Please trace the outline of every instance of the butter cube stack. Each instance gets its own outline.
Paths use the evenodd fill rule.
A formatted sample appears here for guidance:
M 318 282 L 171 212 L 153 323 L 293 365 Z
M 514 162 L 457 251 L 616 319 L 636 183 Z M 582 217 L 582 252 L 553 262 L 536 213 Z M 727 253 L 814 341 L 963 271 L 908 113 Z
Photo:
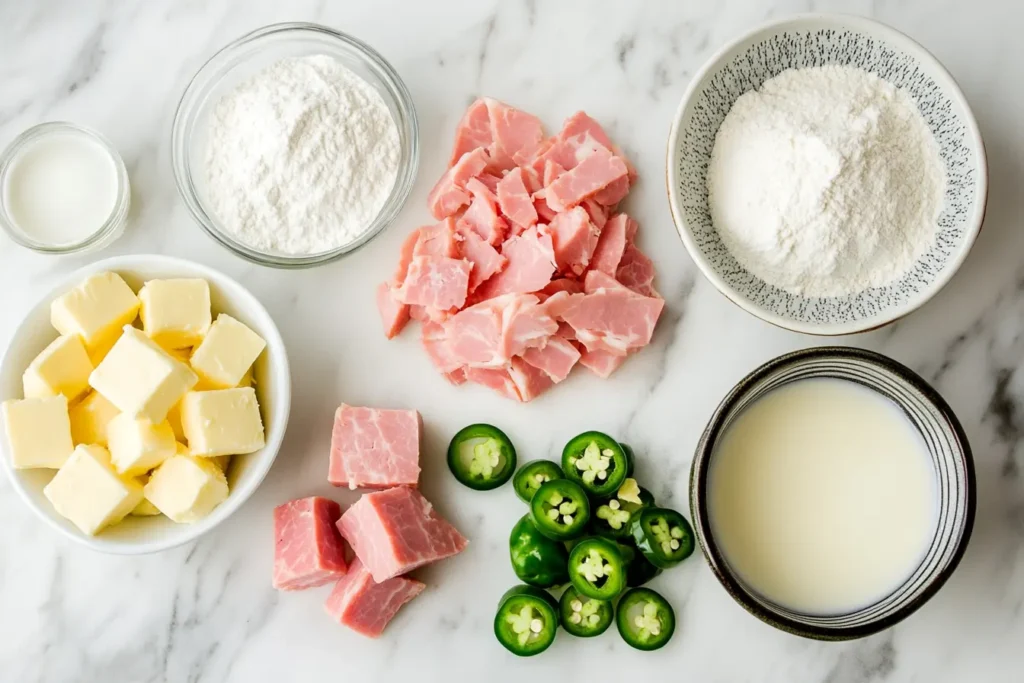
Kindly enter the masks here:
M 133 478 L 119 476 L 112 466 L 109 453 L 103 447 L 95 445 L 80 446 L 76 447 L 67 460 L 43 491 L 58 513 L 69 520 L 87 535 L 94 535 L 109 525 L 118 523 L 134 509 L 143 498 L 143 487 Z
M 81 444 L 86 445 L 93 444 L 107 446 L 107 429 L 110 421 L 121 413 L 118 409 L 98 392 L 92 391 L 85 398 L 70 408 L 70 422 L 72 439 L 75 445 Z
M 88 382 L 93 366 L 84 344 L 78 335 L 62 335 L 46 347 L 30 364 L 23 375 L 23 389 L 26 398 L 41 398 L 63 394 L 69 401 L 73 401 L 85 393 L 89 388 Z
M 160 423 L 154 423 L 145 418 L 137 419 L 126 413 L 121 413 L 109 422 L 107 432 L 112 463 L 119 474 L 134 476 L 145 474 L 176 453 L 176 442 L 172 428 L 166 420 Z
M 192 455 L 176 454 L 162 463 L 151 475 L 144 489 L 145 498 L 163 514 L 178 523 L 191 523 L 201 520 L 228 497 L 229 489 L 225 474 L 210 460 Z
M 63 394 L 52 397 L 5 401 L 0 408 L 10 456 L 13 467 L 17 469 L 40 468 L 61 468 L 71 455 L 73 448 L 67 399 Z
M 209 333 L 200 345 L 195 348 L 190 360 L 192 368 L 198 375 L 202 382 L 201 388 L 221 389 L 238 387 L 265 347 L 265 341 L 248 327 L 228 314 L 220 314 L 210 328 Z
M 148 281 L 140 291 L 138 297 L 141 303 L 140 315 L 145 333 L 155 342 L 166 349 L 182 349 L 198 345 L 208 333 L 212 320 L 209 284 L 203 279 L 168 279 Z
M 111 345 L 111 340 L 116 338 L 124 326 L 132 323 L 137 316 L 140 305 L 139 299 L 125 281 L 115 273 L 106 272 L 91 276 L 79 285 L 51 303 L 51 324 L 63 335 L 78 335 L 89 351 Z

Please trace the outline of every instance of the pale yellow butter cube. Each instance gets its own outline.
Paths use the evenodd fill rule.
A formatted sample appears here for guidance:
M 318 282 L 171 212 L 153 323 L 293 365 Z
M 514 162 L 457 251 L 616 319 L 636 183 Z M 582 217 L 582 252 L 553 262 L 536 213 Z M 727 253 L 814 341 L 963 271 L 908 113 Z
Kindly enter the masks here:
M 193 455 L 208 457 L 251 453 L 265 446 L 264 430 L 254 389 L 245 387 L 210 391 L 190 392 L 182 399 L 181 410 L 182 424 L 190 451 Z
M 58 513 L 72 522 L 85 534 L 95 535 L 107 526 L 118 523 L 136 507 L 143 497 L 143 487 L 135 478 L 119 476 L 111 466 L 109 453 L 103 447 L 95 445 L 79 445 L 43 491 Z
M 174 404 L 167 414 L 166 420 L 170 425 L 175 436 L 176 441 L 183 442 L 187 441 L 182 425 L 181 418 L 181 400 Z
M 187 455 L 175 455 L 167 460 L 154 471 L 145 487 L 145 497 L 166 516 L 178 523 L 192 523 L 206 517 L 213 509 L 227 498 L 229 491 L 225 475 L 213 463 L 206 459 Z
M 52 397 L 5 401 L 0 407 L 8 446 L 8 452 L 13 467 L 18 469 L 41 468 L 60 468 L 68 459 L 74 448 L 72 441 L 67 399 L 62 395 Z
M 185 365 L 175 360 L 139 330 L 127 324 L 121 337 L 102 362 L 90 375 L 89 384 L 123 412 L 133 417 L 147 419 L 155 423 L 163 422 L 172 406 L 197 383 L 198 377 Z
M 176 452 L 176 443 L 172 428 L 166 420 L 160 423 L 154 423 L 147 419 L 137 419 L 126 413 L 122 413 L 110 421 L 107 431 L 108 440 L 112 463 L 119 474 L 132 476 L 143 474 L 156 467 Z
M 62 335 L 78 334 L 90 350 L 98 348 L 108 343 L 111 337 L 116 337 L 123 326 L 132 322 L 137 316 L 140 304 L 136 295 L 123 279 L 115 273 L 105 272 L 91 276 L 72 290 L 54 300 L 51 304 L 51 323 Z
M 69 401 L 73 401 L 89 389 L 88 379 L 93 367 L 81 338 L 76 335 L 62 335 L 47 346 L 30 364 L 23 374 L 23 385 L 25 398 L 40 398 L 63 394 Z
M 190 347 L 200 343 L 210 328 L 212 320 L 209 284 L 202 279 L 149 280 L 138 293 L 141 304 L 140 314 L 145 333 L 161 346 L 170 349 Z
M 144 497 L 129 514 L 133 516 L 156 516 L 162 514 L 149 500 Z M 137 478 L 138 483 L 144 487 L 151 477 L 148 473 Z
M 71 437 L 75 445 L 87 444 L 107 445 L 107 427 L 111 420 L 121 412 L 98 392 L 90 392 L 84 399 L 70 408 Z
M 227 314 L 220 314 L 199 346 L 195 348 L 190 361 L 193 369 L 201 378 L 204 388 L 228 388 L 237 387 L 265 347 L 265 341 L 247 326 Z
M 216 456 L 207 458 L 212 462 L 223 472 L 227 474 L 232 457 L 231 455 L 226 455 L 222 456 Z
M 110 335 L 99 342 L 96 346 L 87 349 L 90 360 L 94 368 L 98 366 L 121 336 L 120 329 L 117 334 Z

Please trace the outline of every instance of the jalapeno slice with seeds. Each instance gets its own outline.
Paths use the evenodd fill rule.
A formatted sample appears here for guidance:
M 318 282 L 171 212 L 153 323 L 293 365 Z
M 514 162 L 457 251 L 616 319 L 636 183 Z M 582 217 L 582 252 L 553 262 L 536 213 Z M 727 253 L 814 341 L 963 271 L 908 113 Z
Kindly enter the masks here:
M 567 479 L 560 479 L 547 482 L 540 486 L 530 502 L 531 517 L 541 534 L 553 540 L 571 540 L 579 537 L 584 533 L 590 517 L 589 501 L 584 490 L 577 484 Z
M 635 588 L 628 591 L 621 599 L 618 605 L 616 617 L 617 628 L 624 641 L 636 649 L 647 651 L 659 649 L 671 639 L 675 629 L 675 614 L 670 604 L 659 594 L 647 588 Z
M 561 468 L 554 462 L 547 460 L 537 460 L 525 464 L 516 472 L 513 478 L 513 487 L 517 496 L 523 501 L 529 504 L 537 490 L 546 482 L 564 478 Z
M 604 633 L 610 626 L 614 618 L 614 610 L 612 604 L 607 601 L 598 600 L 581 595 L 574 587 L 570 586 L 564 592 L 559 602 L 560 616 L 563 628 L 572 635 L 583 638 L 593 637 Z
M 615 542 L 599 537 L 590 537 L 580 541 L 570 553 L 568 571 L 571 584 L 581 595 L 598 600 L 611 601 L 618 597 L 626 587 L 626 563 L 620 548 Z
M 638 485 L 635 479 L 627 478 L 613 497 L 599 502 L 592 511 L 592 529 L 595 534 L 617 539 L 631 538 L 631 522 L 634 515 L 643 508 L 653 506 L 655 501 L 652 494 Z
M 511 589 L 502 596 L 494 620 L 494 632 L 497 639 L 507 650 L 518 656 L 526 657 L 538 654 L 547 649 L 554 640 L 559 623 L 558 606 L 553 597 L 545 591 L 531 586 L 521 585 Z
M 620 544 L 619 547 L 627 566 L 626 573 L 626 585 L 631 588 L 641 586 L 662 573 L 662 569 L 654 566 L 645 558 L 645 556 L 630 545 Z
M 563 448 L 562 461 L 562 468 L 567 478 L 577 482 L 591 495 L 597 498 L 607 498 L 619 489 L 632 471 L 631 454 L 623 446 L 603 432 L 589 431 L 575 437 Z
M 568 552 L 562 542 L 549 539 L 541 534 L 531 519 L 527 514 L 516 524 L 511 533 L 509 542 L 511 563 L 518 578 L 528 584 L 544 588 L 560 585 L 568 582 L 567 566 L 568 562 Z
M 447 454 L 448 467 L 457 480 L 464 485 L 475 490 L 490 490 L 502 485 L 511 478 L 516 466 L 517 458 L 515 448 L 504 432 L 490 424 L 474 424 L 461 429 L 451 440 Z
M 690 524 L 680 513 L 667 508 L 649 507 L 641 510 L 632 521 L 631 531 L 635 545 L 651 564 L 662 569 L 667 569 L 675 566 L 691 555 L 694 549 L 694 533 Z

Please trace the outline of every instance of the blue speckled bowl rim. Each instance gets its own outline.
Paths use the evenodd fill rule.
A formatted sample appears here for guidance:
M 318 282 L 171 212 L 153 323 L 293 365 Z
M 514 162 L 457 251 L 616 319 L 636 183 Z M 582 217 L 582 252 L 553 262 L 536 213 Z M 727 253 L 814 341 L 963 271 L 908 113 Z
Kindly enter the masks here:
M 704 276 L 728 299 L 745 311 L 775 326 L 800 333 L 823 336 L 837 336 L 865 332 L 882 327 L 903 317 L 924 305 L 950 281 L 966 259 L 984 222 L 988 197 L 988 170 L 986 149 L 976 119 L 965 96 L 953 77 L 935 56 L 920 44 L 899 30 L 869 18 L 841 13 L 805 13 L 763 23 L 732 40 L 714 53 L 693 76 L 681 99 L 671 125 L 666 150 L 666 189 L 672 218 L 679 236 L 692 259 Z M 929 287 L 899 306 L 895 306 L 876 316 L 837 324 L 811 323 L 784 317 L 760 307 L 734 288 L 719 275 L 695 242 L 680 205 L 682 198 L 676 190 L 680 180 L 674 159 L 679 143 L 683 116 L 707 76 L 721 65 L 724 58 L 735 48 L 758 34 L 770 31 L 798 30 L 798 25 L 816 22 L 877 35 L 899 46 L 949 81 L 944 91 L 963 108 L 968 137 L 977 158 L 977 202 L 973 222 L 967 225 L 963 243 Z
M 976 476 L 972 451 L 965 431 L 949 404 L 926 380 L 906 366 L 884 355 L 869 350 L 845 346 L 823 346 L 804 349 L 781 355 L 763 364 L 739 381 L 716 408 L 698 442 L 691 467 L 689 490 L 691 517 L 702 552 L 715 577 L 738 604 L 762 621 L 783 631 L 814 640 L 841 641 L 863 638 L 892 627 L 915 612 L 931 599 L 953 574 L 965 553 L 973 531 L 977 502 Z M 799 622 L 772 611 L 754 599 L 732 574 L 718 546 L 710 527 L 707 499 L 708 472 L 714 448 L 725 427 L 725 419 L 734 405 L 762 380 L 789 366 L 802 364 L 815 359 L 852 359 L 877 366 L 892 373 L 915 390 L 942 415 L 959 444 L 964 473 L 965 512 L 963 530 L 946 567 L 935 575 L 918 596 L 888 616 L 859 626 L 828 629 Z

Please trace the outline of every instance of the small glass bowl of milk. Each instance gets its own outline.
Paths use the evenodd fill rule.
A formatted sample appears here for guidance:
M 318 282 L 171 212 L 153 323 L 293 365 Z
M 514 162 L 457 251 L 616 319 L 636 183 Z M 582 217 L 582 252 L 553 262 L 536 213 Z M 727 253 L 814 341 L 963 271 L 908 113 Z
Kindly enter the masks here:
M 806 637 L 827 640 L 860 638 L 890 627 L 923 605 L 952 574 L 968 544 L 975 514 L 975 477 L 970 447 L 959 421 L 939 394 L 911 370 L 880 354 L 847 347 L 821 347 L 795 352 L 770 361 L 743 379 L 715 411 L 698 445 L 691 471 L 691 511 L 698 540 L 714 573 L 733 598 L 754 615 L 783 630 Z
M 100 133 L 69 122 L 49 122 L 33 126 L 17 137 L 0 156 L 0 223 L 10 238 L 19 245 L 41 253 L 60 255 L 99 249 L 109 244 L 123 233 L 130 203 L 130 186 L 125 165 L 114 147 Z

